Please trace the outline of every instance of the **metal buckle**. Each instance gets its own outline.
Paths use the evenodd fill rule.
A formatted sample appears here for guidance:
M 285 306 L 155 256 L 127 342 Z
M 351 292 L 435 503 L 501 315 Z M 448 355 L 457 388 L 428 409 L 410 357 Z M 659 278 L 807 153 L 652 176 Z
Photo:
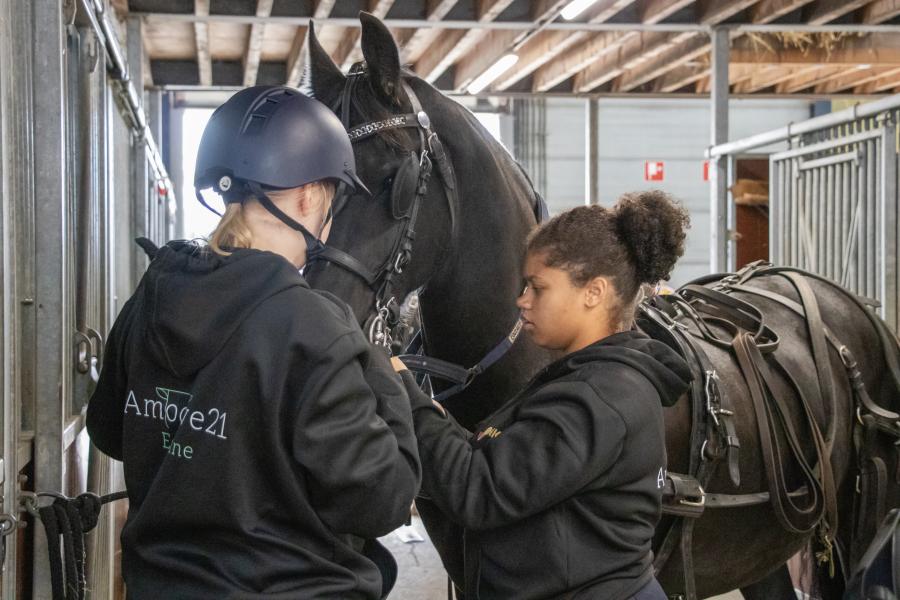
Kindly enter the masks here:
M 720 423 L 717 415 L 721 413 L 719 408 L 713 406 L 713 383 L 719 379 L 716 372 L 714 369 L 705 371 L 705 376 L 706 378 L 704 388 L 706 399 L 706 405 L 708 413 L 710 414 L 716 427 L 720 427 Z M 718 399 L 718 389 L 716 386 L 715 391 L 716 396 Z M 729 410 L 726 414 L 731 414 Z
M 688 506 L 692 507 L 701 508 L 705 507 L 706 494 L 704 489 L 701 487 L 699 487 L 699 497 L 695 500 L 681 499 L 678 501 L 680 505 Z

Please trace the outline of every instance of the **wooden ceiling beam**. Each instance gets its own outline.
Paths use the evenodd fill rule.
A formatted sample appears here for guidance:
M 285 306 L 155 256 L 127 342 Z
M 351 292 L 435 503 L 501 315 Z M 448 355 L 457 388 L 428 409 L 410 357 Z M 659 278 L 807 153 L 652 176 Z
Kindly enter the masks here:
M 308 27 L 302 26 L 297 28 L 287 59 L 287 70 L 286 85 L 293 87 L 298 87 L 301 79 L 305 62 L 305 54 L 307 42 Z M 326 19 L 330 14 L 336 0 L 318 0 L 313 16 L 313 20 L 319 20 Z
M 791 94 L 796 93 L 813 86 L 824 83 L 840 76 L 846 73 L 846 69 L 842 67 L 837 67 L 823 66 L 806 73 L 794 76 L 779 83 L 775 87 L 775 93 L 780 94 Z
M 344 57 L 341 62 L 341 49 L 335 57 L 336 62 L 340 65 L 344 71 L 349 70 L 353 63 L 362 60 L 360 29 L 353 29 L 348 32 L 345 42 L 350 43 L 348 40 L 352 40 L 350 51 L 343 55 Z M 384 18 L 394 4 L 396 0 L 370 0 L 369 8 L 369 12 L 380 19 Z
M 893 73 L 880 75 L 877 79 L 856 87 L 854 90 L 855 93 L 864 94 L 869 94 L 882 93 L 891 90 L 900 85 L 900 75 Z
M 812 71 L 818 69 L 818 65 L 808 66 L 799 69 L 788 67 L 773 65 L 737 65 L 731 64 L 730 68 L 749 67 L 753 72 L 749 78 L 735 84 L 733 91 L 736 94 L 750 94 L 771 87 L 800 74 Z
M 536 71 L 533 83 L 533 91 L 544 92 L 567 80 L 574 74 L 581 72 L 587 67 L 594 64 L 604 64 L 614 68 L 620 61 L 622 57 L 631 53 L 639 53 L 641 48 L 645 48 L 664 39 L 667 34 L 656 32 L 604 32 L 592 38 L 588 43 L 574 48 Z
M 642 23 L 649 24 L 658 23 L 686 7 L 692 4 L 696 0 L 649 0 L 643 4 L 643 8 L 639 13 L 639 18 Z
M 625 64 L 613 85 L 615 91 L 627 91 L 654 79 L 662 75 L 668 71 L 689 61 L 708 55 L 710 46 L 708 36 L 701 34 L 684 33 L 671 36 L 669 40 L 654 52 L 648 52 L 645 59 L 640 63 Z M 591 65 L 583 74 L 579 74 L 583 82 L 575 89 L 582 90 L 589 90 L 603 82 L 605 74 Z
M 674 92 L 699 81 L 705 77 L 709 77 L 709 68 L 697 65 L 691 66 L 684 65 L 673 69 L 661 77 L 654 81 L 653 90 L 656 93 L 665 93 Z
M 752 23 L 757 24 L 766 24 L 776 20 L 781 17 L 801 8 L 815 0 L 763 0 L 750 7 L 749 16 Z
M 454 89 L 462 90 L 475 78 L 491 66 L 504 55 L 513 49 L 516 44 L 529 34 L 523 32 L 503 31 L 491 31 L 480 40 L 465 57 L 460 60 L 454 73 Z M 537 23 L 543 23 L 555 19 L 570 0 L 539 0 L 535 3 L 531 16 L 532 20 Z
M 713 25 L 724 21 L 736 14 L 757 3 L 760 0 L 730 0 L 726 1 L 718 0 L 703 0 L 698 7 L 698 12 L 699 22 L 704 25 Z
M 700 33 L 681 33 L 670 35 L 658 48 L 648 49 L 643 56 L 618 66 L 613 87 L 616 91 L 627 91 L 654 79 L 673 69 L 710 52 L 711 45 L 708 35 Z M 759 0 L 703 0 L 698 7 L 699 18 L 704 25 L 716 25 L 738 14 Z M 613 70 L 607 73 L 601 72 L 596 64 L 592 64 L 576 78 L 576 91 L 588 91 L 608 80 Z
M 488 31 L 483 29 L 445 31 L 415 65 L 414 69 L 417 74 L 431 84 L 448 68 L 454 64 L 474 47 L 479 41 L 485 37 Z M 514 0 L 477 0 L 477 6 L 478 22 L 489 22 L 495 20 Z M 445 53 L 436 53 L 436 49 L 446 49 Z
M 245 54 L 242 61 L 244 70 L 243 81 L 243 86 L 252 86 L 256 84 L 262 47 L 265 31 L 265 23 L 255 23 L 251 25 L 251 29 Z M 257 0 L 256 16 L 264 18 L 271 16 L 274 0 Z
M 900 35 L 886 33 L 872 33 L 862 37 L 853 37 L 844 39 L 839 47 L 829 50 L 819 49 L 784 48 L 772 37 L 771 49 L 744 36 L 733 43 L 730 55 L 730 63 L 737 63 L 794 65 L 821 64 L 855 66 L 859 64 L 900 64 Z
M 440 35 L 441 31 L 437 29 L 427 28 L 419 28 L 401 49 L 401 63 L 405 64 L 411 62 L 415 62 L 420 59 L 422 54 L 433 42 Z M 457 4 L 458 0 L 428 0 L 426 8 L 426 21 L 441 21 L 451 9 Z
M 201 86 L 212 86 L 212 71 L 211 56 L 209 48 L 209 24 L 205 22 L 194 22 L 194 28 L 199 78 L 199 82 Z M 195 0 L 194 5 L 194 11 L 197 16 L 209 16 L 209 0 Z
M 813 6 L 810 14 L 806 21 L 812 25 L 821 25 L 826 24 L 854 11 L 870 2 L 872 0 L 819 0 L 819 2 Z
M 564 56 L 560 62 L 574 69 L 573 65 L 581 65 L 585 53 L 581 50 L 573 50 L 578 44 L 585 43 L 589 45 L 597 42 L 601 47 L 605 47 L 609 39 L 621 39 L 636 34 L 632 32 L 620 32 L 616 35 L 610 36 L 611 31 L 595 34 L 584 32 L 545 31 L 531 38 L 516 50 L 519 59 L 513 69 L 502 75 L 491 88 L 497 90 L 505 90 L 542 67 L 558 56 Z M 636 0 L 606 0 L 589 9 L 588 23 L 601 23 L 607 21 Z M 564 54 L 572 49 L 570 55 Z M 551 73 L 547 77 L 555 77 Z M 574 74 L 579 68 L 569 74 Z M 561 81 L 569 77 L 563 77 Z
M 896 17 L 900 14 L 900 0 L 877 0 L 869 4 L 864 8 L 862 22 L 868 24 L 879 24 Z
M 545 91 L 554 87 L 579 72 L 592 67 L 595 73 L 599 70 L 590 55 L 591 46 L 600 46 L 603 56 L 608 56 L 614 51 L 634 59 L 627 48 L 639 47 L 639 52 L 645 52 L 650 48 L 651 40 L 662 43 L 670 36 L 659 32 L 604 32 L 590 37 L 583 47 L 575 47 L 555 60 L 544 65 L 537 70 L 533 86 L 534 91 Z M 650 0 L 644 4 L 639 14 L 642 24 L 656 24 L 691 4 L 696 0 Z M 607 80 L 620 74 L 626 68 L 619 62 L 615 62 L 608 72 L 612 74 Z M 610 65 L 610 60 L 602 60 L 604 65 Z M 591 79 L 591 75 L 584 75 L 581 79 Z
M 893 76 L 900 77 L 900 67 L 882 67 L 878 68 L 858 69 L 849 73 L 844 73 L 839 77 L 834 78 L 823 84 L 816 86 L 814 92 L 818 94 L 834 94 L 842 92 L 848 89 L 854 88 L 882 78 L 887 78 Z

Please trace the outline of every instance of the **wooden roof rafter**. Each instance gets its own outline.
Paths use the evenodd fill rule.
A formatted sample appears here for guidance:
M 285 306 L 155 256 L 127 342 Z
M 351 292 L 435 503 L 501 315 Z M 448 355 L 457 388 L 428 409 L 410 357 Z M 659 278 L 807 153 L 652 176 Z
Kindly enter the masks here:
M 263 23 L 252 24 L 245 54 L 242 61 L 244 70 L 243 81 L 243 86 L 252 86 L 256 84 L 258 74 L 264 34 L 266 25 Z M 256 12 L 256 16 L 264 18 L 270 16 L 273 8 L 274 0 L 257 0 Z
M 286 64 L 287 70 L 286 85 L 296 87 L 300 84 L 301 79 L 305 62 L 305 53 L 308 31 L 308 27 L 300 26 L 295 33 L 287 59 Z M 313 15 L 313 20 L 322 20 L 327 18 L 330 14 L 334 6 L 336 0 L 317 0 Z
M 448 68 L 472 49 L 488 32 L 482 29 L 445 31 L 420 59 L 415 64 L 414 69 L 417 74 L 428 82 L 432 83 Z M 478 22 L 493 21 L 511 4 L 513 0 L 477 0 L 477 18 Z
M 201 86 L 212 86 L 212 67 L 211 56 L 209 46 L 209 23 L 199 21 L 194 23 L 194 30 L 199 78 L 199 82 Z M 194 13 L 199 16 L 209 16 L 209 0 L 194 0 Z

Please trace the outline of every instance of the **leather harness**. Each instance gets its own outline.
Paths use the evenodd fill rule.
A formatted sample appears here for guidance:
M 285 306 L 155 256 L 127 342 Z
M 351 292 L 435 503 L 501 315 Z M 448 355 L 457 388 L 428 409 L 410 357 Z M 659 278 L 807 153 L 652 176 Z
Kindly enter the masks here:
M 759 261 L 734 274 L 705 278 L 684 286 L 671 296 L 657 296 L 639 306 L 638 326 L 649 335 L 670 345 L 686 359 L 692 370 L 690 456 L 687 474 L 667 473 L 663 512 L 676 517 L 655 556 L 654 567 L 659 574 L 679 543 L 683 561 L 684 599 L 697 599 L 692 560 L 692 526 L 707 508 L 732 508 L 770 503 L 781 526 L 797 534 L 816 533 L 823 550 L 816 557 L 834 569 L 835 535 L 838 527 L 837 494 L 830 458 L 836 430 L 836 404 L 829 348 L 839 355 L 854 396 L 858 420 L 854 439 L 881 433 L 900 441 L 900 415 L 877 406 L 868 394 L 852 353 L 823 321 L 818 303 L 808 279 L 827 280 L 798 269 L 778 267 Z M 747 386 L 758 425 L 768 491 L 745 494 L 717 494 L 704 491 L 716 463 L 726 459 L 730 478 L 736 488 L 740 483 L 738 459 L 740 446 L 729 399 L 719 389 L 718 376 L 699 340 L 729 352 L 733 356 Z M 772 300 L 805 319 L 810 342 L 822 406 L 812 404 L 794 377 L 774 355 L 780 339 L 766 324 L 762 312 L 752 304 L 733 295 L 735 291 Z M 842 289 L 869 317 L 880 336 L 891 375 L 900 390 L 900 370 L 889 330 L 856 297 Z M 754 278 L 765 275 L 781 275 L 797 290 L 800 301 L 747 284 Z M 802 414 L 798 429 L 792 422 L 786 399 L 771 388 L 776 373 L 792 387 Z M 871 469 L 880 506 L 871 517 L 855 519 L 878 522 L 883 514 L 885 469 L 875 456 L 858 460 L 874 463 Z M 801 484 L 791 489 L 785 457 L 794 464 Z M 806 460 L 800 441 L 811 438 L 814 445 L 814 461 Z M 856 442 L 857 455 L 865 454 L 863 441 Z M 858 502 L 864 510 L 866 497 Z

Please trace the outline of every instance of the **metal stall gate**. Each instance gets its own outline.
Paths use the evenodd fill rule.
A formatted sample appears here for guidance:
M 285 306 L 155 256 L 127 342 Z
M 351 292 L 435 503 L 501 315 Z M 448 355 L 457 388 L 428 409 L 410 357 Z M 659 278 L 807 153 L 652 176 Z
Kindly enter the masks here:
M 771 260 L 774 264 L 796 266 L 824 276 L 859 295 L 877 300 L 879 314 L 895 333 L 900 323 L 898 300 L 900 273 L 898 255 L 898 154 L 898 135 L 897 122 L 900 117 L 900 95 L 881 100 L 712 148 L 708 154 L 713 157 L 726 157 L 781 141 L 787 141 L 790 148 L 770 155 L 769 227 Z
M 142 108 L 144 100 L 131 81 L 140 82 L 141 53 L 127 58 L 119 39 L 127 28 L 117 24 L 106 0 L 0 0 L 0 177 L 2 260 L 2 410 L 0 416 L 0 598 L 51 598 L 46 539 L 41 526 L 21 506 L 28 492 L 62 493 L 71 496 L 86 490 L 102 493 L 121 489 L 120 467 L 89 446 L 83 415 L 98 374 L 106 335 L 117 312 L 132 291 L 147 261 L 131 240 L 141 234 L 162 243 L 171 225 L 167 200 L 172 198 L 171 186 Z M 113 512 L 105 509 L 97 529 L 87 538 L 88 588 L 93 599 L 115 598 L 117 582 L 113 570 L 116 539 Z M 140 23 L 130 24 L 131 46 L 142 50 Z

